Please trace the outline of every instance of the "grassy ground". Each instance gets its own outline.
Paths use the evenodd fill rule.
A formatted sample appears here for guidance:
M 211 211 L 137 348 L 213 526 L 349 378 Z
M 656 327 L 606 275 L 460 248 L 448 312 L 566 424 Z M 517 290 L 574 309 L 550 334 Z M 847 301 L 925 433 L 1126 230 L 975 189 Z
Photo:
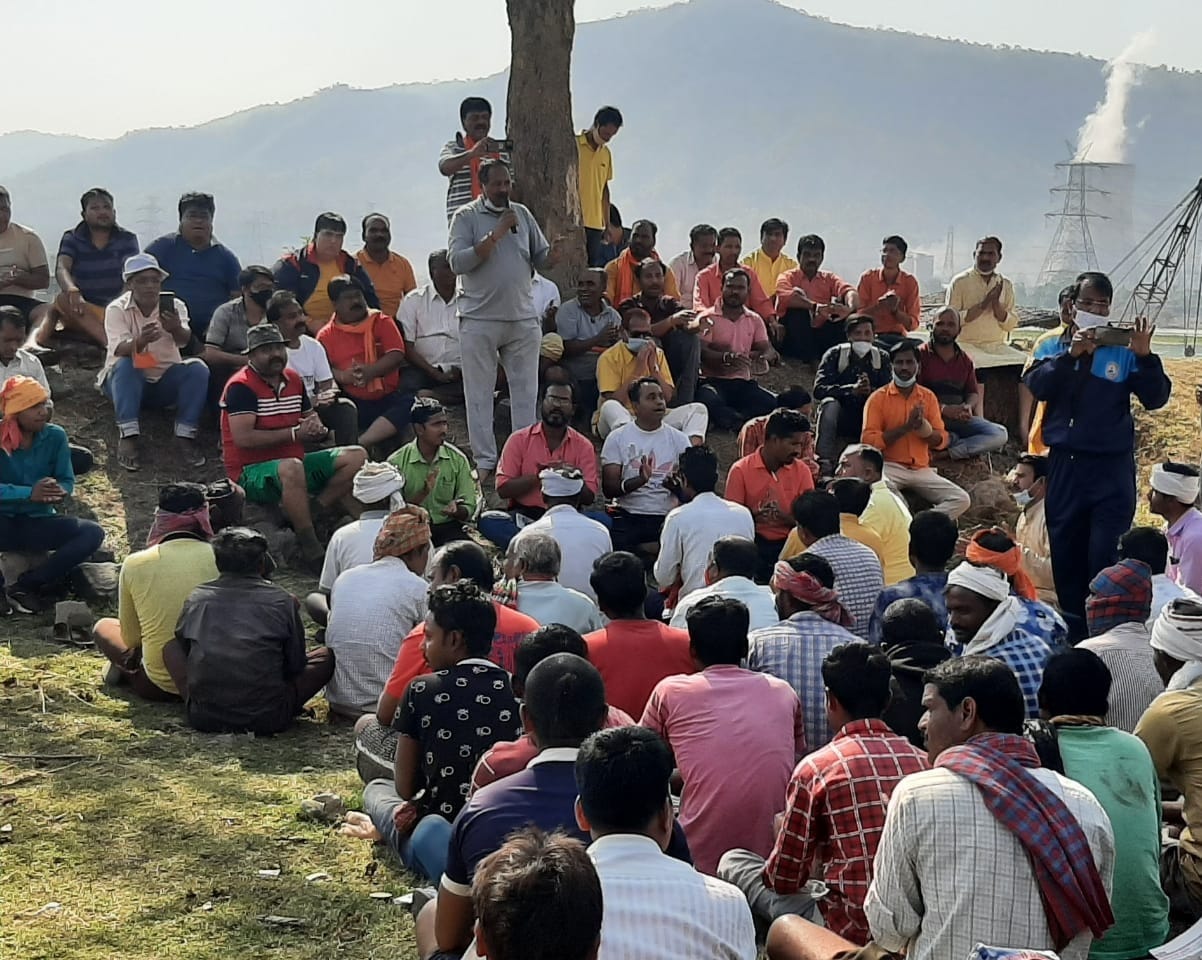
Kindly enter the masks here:
M 332 828 L 298 820 L 299 801 L 325 790 L 337 791 L 353 808 L 360 786 L 352 765 L 350 729 L 308 718 L 289 734 L 271 739 L 197 735 L 184 725 L 177 708 L 144 704 L 101 688 L 99 655 L 54 645 L 46 638 L 49 620 L 23 617 L 0 621 L 0 869 L 0 957 L 96 960 L 120 955 L 131 960 L 203 957 L 392 958 L 414 956 L 412 924 L 403 908 L 370 897 L 373 892 L 405 893 L 412 885 L 390 860 L 377 864 L 367 844 L 338 837 Z M 77 369 L 67 375 L 72 394 L 58 402 L 56 417 L 73 436 L 95 448 L 100 466 L 79 485 L 76 509 L 101 521 L 118 558 L 143 543 L 160 481 L 179 477 L 170 456 L 145 456 L 143 471 L 130 475 L 107 463 L 113 440 L 110 409 L 91 392 L 89 370 Z M 1200 453 L 1198 409 L 1192 397 L 1197 368 L 1190 361 L 1170 361 L 1176 392 L 1168 411 L 1138 417 L 1140 478 L 1144 484 L 1151 464 L 1168 456 L 1195 461 Z M 725 466 L 732 460 L 733 437 L 719 434 L 711 439 Z M 162 418 L 149 418 L 148 440 L 167 441 L 169 429 Z M 282 571 L 281 583 L 300 595 L 313 583 Z M 773 386 L 810 378 L 795 371 L 773 371 Z M 194 478 L 213 479 L 221 473 L 215 459 Z M 263 917 L 295 917 L 301 925 L 283 927 Z M 1007 468 L 1013 457 L 993 461 L 995 472 Z M 467 433 L 457 417 L 453 429 L 463 442 Z M 279 877 L 260 877 L 259 871 L 279 868 Z M 311 882 L 305 878 L 320 871 L 330 878 Z

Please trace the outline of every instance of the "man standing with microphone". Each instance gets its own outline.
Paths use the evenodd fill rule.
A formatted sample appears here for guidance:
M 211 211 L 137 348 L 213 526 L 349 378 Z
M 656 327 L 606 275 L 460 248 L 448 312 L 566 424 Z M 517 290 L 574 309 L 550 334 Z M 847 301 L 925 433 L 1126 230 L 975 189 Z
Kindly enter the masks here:
M 500 160 L 484 160 L 478 169 L 482 195 L 458 209 L 451 220 L 448 248 L 449 266 L 459 278 L 458 308 L 469 441 L 482 488 L 495 471 L 497 461 L 493 400 L 499 361 L 509 383 L 512 432 L 533 424 L 536 411 L 539 351 L 542 332 L 533 301 L 531 279 L 532 269 L 550 266 L 558 261 L 559 251 L 550 245 L 528 208 L 510 200 L 511 179 L 508 167 Z

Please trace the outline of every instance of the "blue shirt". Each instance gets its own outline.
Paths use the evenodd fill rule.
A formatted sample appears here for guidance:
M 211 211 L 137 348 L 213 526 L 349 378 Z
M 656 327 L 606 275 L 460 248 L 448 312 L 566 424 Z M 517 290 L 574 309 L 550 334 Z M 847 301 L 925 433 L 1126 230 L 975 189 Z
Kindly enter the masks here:
M 550 748 L 537 755 L 527 768 L 486 786 L 476 792 L 455 818 L 441 885 L 459 896 L 469 896 L 472 878 L 479 862 L 500 847 L 510 833 L 526 825 L 534 825 L 547 832 L 560 829 L 587 844 L 591 839 L 579 829 L 575 819 L 575 803 L 578 793 L 574 769 L 577 750 L 573 748 Z
M 52 516 L 56 512 L 51 504 L 35 503 L 30 500 L 34 485 L 43 478 L 53 477 L 69 496 L 73 492 L 75 476 L 72 468 L 67 434 L 60 425 L 48 424 L 36 434 L 30 447 L 26 449 L 19 448 L 10 454 L 0 451 L 0 514 L 31 516 Z
M 117 226 L 113 226 L 109 241 L 103 249 L 94 247 L 89 227 L 82 220 L 75 229 L 64 232 L 57 256 L 70 256 L 73 262 L 70 273 L 85 301 L 104 308 L 121 294 L 124 284 L 122 273 L 125 260 L 141 251 L 136 234 Z
M 146 252 L 155 256 L 161 267 L 170 274 L 164 281 L 164 289 L 170 289 L 188 308 L 190 328 L 199 336 L 203 337 L 215 310 L 239 292 L 238 280 L 241 266 L 235 254 L 214 239 L 207 248 L 196 250 L 178 233 L 160 237 L 147 246 Z
M 879 594 L 871 615 L 869 624 L 868 641 L 875 645 L 881 645 L 883 639 L 882 620 L 884 613 L 890 604 L 901 599 L 914 598 L 922 601 L 934 611 L 942 629 L 945 634 L 949 624 L 944 593 L 947 583 L 947 572 L 941 571 L 932 573 L 921 573 L 890 586 L 885 587 Z

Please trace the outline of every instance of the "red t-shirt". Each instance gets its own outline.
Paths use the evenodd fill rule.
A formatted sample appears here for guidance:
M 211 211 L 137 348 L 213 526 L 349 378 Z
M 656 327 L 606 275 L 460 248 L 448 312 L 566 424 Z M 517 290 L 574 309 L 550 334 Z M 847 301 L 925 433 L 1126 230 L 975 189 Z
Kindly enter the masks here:
M 366 364 L 366 354 L 364 338 L 358 327 L 350 330 L 341 328 L 332 320 L 326 324 L 316 333 L 316 338 L 326 351 L 331 367 L 340 370 L 350 369 L 355 361 Z M 373 335 L 377 361 L 390 352 L 404 352 L 404 340 L 393 319 L 377 311 L 374 315 Z M 341 389 L 353 398 L 375 400 L 395 392 L 399 385 L 399 369 L 382 376 L 383 390 L 344 384 Z
M 589 660 L 597 669 L 603 678 L 608 703 L 634 717 L 641 717 L 655 685 L 666 676 L 695 673 L 697 669 L 689 649 L 689 636 L 687 632 L 652 620 L 618 620 L 585 636 Z
M 310 404 L 300 376 L 289 368 L 284 369 L 278 390 L 270 384 L 252 367 L 247 365 L 231 376 L 224 389 L 220 404 L 223 459 L 228 478 L 236 482 L 247 465 L 282 459 L 304 457 L 303 443 L 291 441 L 269 447 L 242 449 L 235 445 L 230 428 L 230 415 L 255 414 L 255 429 L 289 429 L 297 425 Z
M 516 647 L 523 638 L 540 627 L 538 622 L 526 615 L 494 601 L 497 619 L 492 645 L 488 659 L 512 674 Z M 414 678 L 430 672 L 424 653 L 425 621 L 416 626 L 402 641 L 392 672 L 385 686 L 385 693 L 396 698 L 403 696 L 408 685 Z

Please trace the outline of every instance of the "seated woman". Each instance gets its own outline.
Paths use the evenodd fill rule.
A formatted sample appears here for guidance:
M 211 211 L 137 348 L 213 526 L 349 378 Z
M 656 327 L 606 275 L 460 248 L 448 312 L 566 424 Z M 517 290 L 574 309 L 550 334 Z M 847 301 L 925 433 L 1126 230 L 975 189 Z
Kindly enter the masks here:
M 28 570 L 0 593 L 0 615 L 11 613 L 13 609 L 29 614 L 44 610 L 54 601 L 51 592 L 78 565 L 88 559 L 104 541 L 104 531 L 96 522 L 57 515 L 55 508 L 73 494 L 75 478 L 67 436 L 62 427 L 50 423 L 49 392 L 33 378 L 18 375 L 8 380 L 0 391 L 0 496 L 0 552 L 51 552 L 49 558 Z

